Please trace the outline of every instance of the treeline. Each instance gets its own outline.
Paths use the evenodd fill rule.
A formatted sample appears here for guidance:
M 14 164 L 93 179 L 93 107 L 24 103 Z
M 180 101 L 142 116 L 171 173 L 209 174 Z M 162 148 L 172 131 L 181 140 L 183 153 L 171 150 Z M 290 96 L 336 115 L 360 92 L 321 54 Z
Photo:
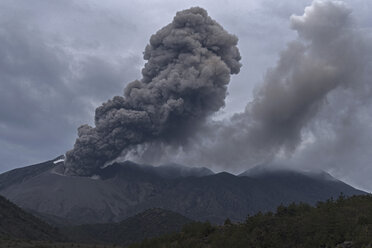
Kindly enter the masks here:
M 304 248 L 325 247 L 372 247 L 372 195 L 354 196 L 346 199 L 342 194 L 337 200 L 331 199 L 325 202 L 320 202 L 314 207 L 307 204 L 292 204 L 288 206 L 279 206 L 276 212 L 260 213 L 253 216 L 248 216 L 244 223 L 232 223 L 228 219 L 223 226 L 214 226 L 207 222 L 206 223 L 198 222 L 185 225 L 181 232 L 143 241 L 142 243 L 129 246 L 132 248 L 175 248 L 180 247 L 184 248 L 213 247 L 229 248 L 240 247 L 252 247 L 257 248 L 264 247 L 277 248 L 290 247 Z

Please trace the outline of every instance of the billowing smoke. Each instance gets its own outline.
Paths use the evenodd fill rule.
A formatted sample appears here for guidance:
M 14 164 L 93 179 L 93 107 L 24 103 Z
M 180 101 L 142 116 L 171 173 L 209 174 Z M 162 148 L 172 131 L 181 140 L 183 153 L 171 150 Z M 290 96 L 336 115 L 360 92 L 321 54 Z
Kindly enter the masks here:
M 253 94 L 253 100 L 247 104 L 244 112 L 235 114 L 232 118 L 215 122 L 208 117 L 223 106 L 230 74 L 238 73 L 240 68 L 236 37 L 228 34 L 199 7 L 177 13 L 174 21 L 154 35 L 145 51 L 145 57 L 148 61 L 143 70 L 143 79 L 127 85 L 124 97 L 116 97 L 96 110 L 95 129 L 86 125 L 79 128 L 79 136 L 73 150 L 67 153 L 67 166 L 70 173 L 88 176 L 105 163 L 122 155 L 134 154 L 141 162 L 168 162 L 173 161 L 188 164 L 227 168 L 245 168 L 283 158 L 287 158 L 307 146 L 309 151 L 316 151 L 307 144 L 318 141 L 329 146 L 331 141 L 326 136 L 332 134 L 332 141 L 340 143 L 347 139 L 344 134 L 356 134 L 354 125 L 341 123 L 361 123 L 361 114 L 357 114 L 360 105 L 371 101 L 372 41 L 354 24 L 350 9 L 340 1 L 314 1 L 301 16 L 291 16 L 291 28 L 299 34 L 280 55 L 276 66 L 268 70 L 263 81 Z M 304 158 L 319 156 L 319 152 L 305 154 Z M 335 144 L 335 151 L 346 145 Z M 365 136 L 360 133 L 353 138 Z
M 96 109 L 95 120 L 95 128 L 85 124 L 78 129 L 78 137 L 72 150 L 67 152 L 65 165 L 67 169 L 66 173 L 84 176 L 92 175 L 107 162 L 134 149 L 137 145 L 154 142 L 172 145 L 180 145 L 186 143 L 190 135 L 196 131 L 205 122 L 207 117 L 224 106 L 230 75 L 238 73 L 240 69 L 240 56 L 237 46 L 237 37 L 228 33 L 201 8 L 192 8 L 177 13 L 172 22 L 153 35 L 144 53 L 144 58 L 147 62 L 142 71 L 143 78 L 127 85 L 124 92 L 124 96 L 116 96 Z
M 344 3 L 331 1 L 314 1 L 311 6 L 306 8 L 303 16 L 291 16 L 291 27 L 298 33 L 298 38 L 288 44 L 287 48 L 282 52 L 276 66 L 268 70 L 261 85 L 254 93 L 253 100 L 247 106 L 243 113 L 235 114 L 231 119 L 219 122 L 209 123 L 193 142 L 188 151 L 182 151 L 176 155 L 179 160 L 191 163 L 214 166 L 218 165 L 224 168 L 230 168 L 234 166 L 245 167 L 268 162 L 279 156 L 286 157 L 294 152 L 303 141 L 304 133 L 309 131 L 309 125 L 315 121 L 322 121 L 322 117 L 318 115 L 320 110 L 329 103 L 330 95 L 339 91 L 355 92 L 365 88 L 370 80 L 365 80 L 367 69 L 371 70 L 371 46 L 367 44 L 364 36 L 354 25 L 351 16 L 351 11 Z M 167 155 L 172 157 L 171 153 Z

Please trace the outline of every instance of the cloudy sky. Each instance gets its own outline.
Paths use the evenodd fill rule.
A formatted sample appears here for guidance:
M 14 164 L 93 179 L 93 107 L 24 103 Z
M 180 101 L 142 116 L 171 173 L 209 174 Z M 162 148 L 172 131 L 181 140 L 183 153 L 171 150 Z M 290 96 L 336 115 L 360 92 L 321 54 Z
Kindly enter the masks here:
M 242 58 L 243 65 L 239 74 L 232 76 L 225 107 L 213 117 L 217 120 L 226 118 L 244 110 L 248 102 L 252 101 L 255 90 L 262 85 L 269 68 L 275 67 L 287 44 L 297 38 L 297 32 L 291 26 L 290 15 L 303 15 L 305 7 L 313 2 L 308 0 L 294 1 L 257 0 L 241 1 L 176 1 L 172 0 L 142 1 L 81 1 L 66 0 L 61 1 L 35 0 L 31 1 L 3 0 L 0 5 L 0 172 L 51 159 L 71 149 L 76 139 L 77 127 L 84 123 L 93 124 L 94 110 L 103 102 L 116 95 L 122 95 L 126 84 L 141 77 L 141 69 L 145 62 L 142 55 L 150 36 L 171 21 L 177 11 L 194 6 L 201 6 L 230 33 L 235 34 L 239 39 L 238 45 Z M 293 167 L 323 169 L 355 186 L 372 191 L 372 151 L 372 119 L 371 104 L 368 98 L 359 97 L 357 105 L 354 100 L 358 93 L 337 92 L 327 98 L 331 102 L 317 113 L 313 121 L 305 129 L 301 129 L 301 142 L 290 156 L 277 156 L 278 163 L 287 163 Z M 363 0 L 344 1 L 352 11 L 353 26 L 368 39 L 372 29 L 372 18 L 369 12 L 372 8 L 372 2 Z M 246 166 L 231 167 L 230 171 L 237 172 L 250 168 L 251 164 Z M 230 170 L 228 166 L 213 168 Z

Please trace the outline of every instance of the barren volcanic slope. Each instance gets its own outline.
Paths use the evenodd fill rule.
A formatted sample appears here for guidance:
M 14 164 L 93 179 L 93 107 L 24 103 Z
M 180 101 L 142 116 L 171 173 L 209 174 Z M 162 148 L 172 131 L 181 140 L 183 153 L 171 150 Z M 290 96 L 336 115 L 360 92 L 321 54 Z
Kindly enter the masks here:
M 100 170 L 98 174 L 92 177 L 67 176 L 57 173 L 64 162 L 55 163 L 59 158 L 47 162 L 6 172 L 0 175 L 0 193 L 25 209 L 40 213 L 40 216 L 47 216 L 49 221 L 55 215 L 54 221 L 59 222 L 63 219 L 72 224 L 99 223 L 118 221 L 150 208 L 161 208 L 173 211 L 195 220 L 208 220 L 214 222 L 221 222 L 228 218 L 237 221 L 244 220 L 248 214 L 252 214 L 261 211 L 274 210 L 278 205 L 301 201 L 311 203 L 338 196 L 341 192 L 346 195 L 362 194 L 364 193 L 326 174 L 309 174 L 291 171 L 264 171 L 260 173 L 247 172 L 237 176 L 225 172 L 216 174 L 205 168 L 188 168 L 184 166 L 174 165 L 155 167 L 147 165 L 139 165 L 131 162 L 117 163 Z

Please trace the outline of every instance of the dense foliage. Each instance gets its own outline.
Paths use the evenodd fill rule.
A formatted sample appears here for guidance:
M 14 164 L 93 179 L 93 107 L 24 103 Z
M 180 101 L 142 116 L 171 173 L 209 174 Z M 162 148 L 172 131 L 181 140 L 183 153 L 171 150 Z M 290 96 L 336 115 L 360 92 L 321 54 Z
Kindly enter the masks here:
M 145 241 L 140 244 L 132 245 L 131 248 L 145 248 L 168 247 L 166 248 L 187 247 L 195 248 L 202 247 L 227 247 L 231 248 L 238 247 L 268 247 L 272 248 L 277 247 L 301 247 L 305 248 L 324 247 L 335 247 L 347 241 L 352 241 L 352 247 L 372 247 L 372 195 L 354 196 L 346 199 L 342 195 L 336 200 L 329 200 L 325 202 L 319 202 L 315 207 L 305 204 L 292 204 L 288 206 L 279 206 L 275 214 L 270 212 L 264 214 L 260 213 L 247 218 L 245 222 L 233 224 L 227 219 L 223 226 L 214 226 L 207 222 L 203 223 L 199 222 L 186 225 L 181 232 Z

